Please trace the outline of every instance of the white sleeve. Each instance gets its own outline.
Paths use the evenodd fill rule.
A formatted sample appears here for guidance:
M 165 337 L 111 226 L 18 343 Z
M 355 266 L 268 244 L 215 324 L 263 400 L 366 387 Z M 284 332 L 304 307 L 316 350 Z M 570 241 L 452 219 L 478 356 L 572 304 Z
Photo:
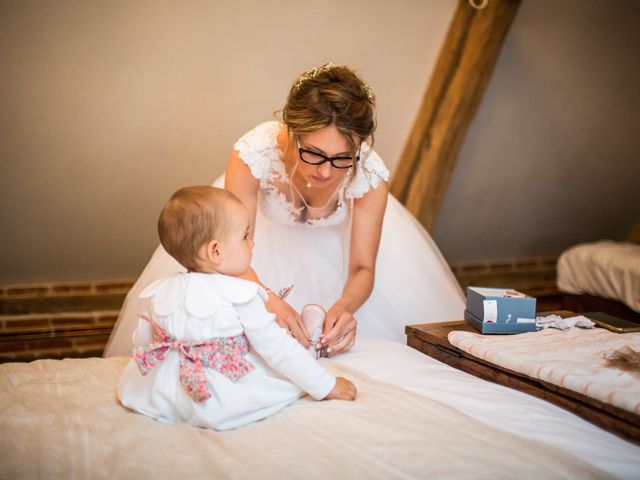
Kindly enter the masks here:
M 280 156 L 277 152 L 277 136 L 279 132 L 279 124 L 275 120 L 258 125 L 238 139 L 234 145 L 234 149 L 239 153 L 239 157 L 249 168 L 253 176 L 261 182 L 266 182 L 272 174 L 272 168 L 273 162 Z
M 336 379 L 319 363 L 293 338 L 288 335 L 274 320 L 274 315 L 265 310 L 264 303 L 257 294 L 253 299 L 246 303 L 235 305 L 239 315 L 245 333 L 253 349 L 274 369 L 288 378 L 294 383 L 317 400 L 325 398 L 331 391 L 335 385 Z
M 365 143 L 363 142 L 360 153 L 362 160 L 362 164 L 356 169 L 354 177 L 346 189 L 345 196 L 350 199 L 355 199 L 360 198 L 370 190 L 377 188 L 383 182 L 388 182 L 389 178 L 389 171 L 382 160 L 377 153 L 373 150 Z

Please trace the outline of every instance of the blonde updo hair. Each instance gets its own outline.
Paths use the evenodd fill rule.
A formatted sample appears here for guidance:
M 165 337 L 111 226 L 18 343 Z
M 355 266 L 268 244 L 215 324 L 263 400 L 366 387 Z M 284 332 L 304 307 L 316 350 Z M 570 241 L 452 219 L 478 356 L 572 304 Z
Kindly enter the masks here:
M 180 189 L 174 193 L 164 207 L 158 220 L 158 232 L 161 244 L 169 254 L 183 266 L 189 270 L 198 271 L 200 266 L 199 252 L 201 247 L 212 240 L 224 238 L 229 220 L 227 216 L 229 201 L 241 202 L 234 194 L 226 190 L 209 186 L 189 186 Z
M 352 70 L 346 66 L 329 63 L 309 70 L 298 77 L 291 89 L 282 112 L 282 121 L 295 136 L 311 133 L 327 126 L 334 125 L 347 139 L 353 148 L 354 153 L 358 150 L 360 142 L 370 138 L 370 145 L 373 145 L 373 135 L 376 128 L 375 107 L 375 97 L 370 87 Z M 358 137 L 359 141 L 356 146 L 352 136 Z

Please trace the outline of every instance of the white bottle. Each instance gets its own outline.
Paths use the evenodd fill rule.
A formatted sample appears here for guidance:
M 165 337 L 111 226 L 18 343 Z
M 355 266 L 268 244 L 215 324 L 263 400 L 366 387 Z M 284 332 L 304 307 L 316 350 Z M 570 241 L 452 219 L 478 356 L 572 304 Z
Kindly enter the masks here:
M 316 347 L 318 343 L 323 330 L 323 326 L 326 313 L 324 309 L 320 306 L 315 304 L 308 304 L 302 309 L 301 316 L 304 324 L 311 339 L 311 346 L 307 349 L 314 358 L 319 358 L 318 351 Z

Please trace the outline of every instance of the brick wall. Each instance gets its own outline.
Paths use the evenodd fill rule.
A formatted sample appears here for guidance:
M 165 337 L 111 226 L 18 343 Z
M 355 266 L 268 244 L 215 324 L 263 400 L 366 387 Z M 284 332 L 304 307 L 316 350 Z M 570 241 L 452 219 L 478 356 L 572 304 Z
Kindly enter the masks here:
M 133 284 L 132 279 L 101 282 L 0 286 L 0 363 L 12 361 L 28 361 L 43 358 L 87 357 L 101 356 L 126 294 Z M 452 270 L 463 288 L 470 285 L 515 288 L 538 298 L 538 310 L 558 310 L 563 308 L 561 298 L 556 287 L 556 258 L 536 258 L 496 262 L 486 261 L 452 266 Z
M 512 288 L 537 298 L 536 306 L 538 311 L 551 311 L 565 309 L 563 296 L 558 290 L 556 284 L 557 272 L 556 267 L 557 257 L 537 257 L 539 258 L 516 259 L 504 261 L 487 261 L 453 265 L 452 270 L 458 281 L 464 290 L 469 286 L 505 288 Z
M 131 279 L 101 282 L 62 284 L 14 285 L 0 287 L 0 362 L 27 361 L 44 358 L 89 357 L 101 355 L 117 317 L 122 303 L 133 282 Z
M 542 257 L 527 259 L 517 259 L 506 261 L 486 261 L 454 265 L 451 267 L 454 274 L 463 288 L 468 286 L 505 287 L 516 289 L 533 296 L 545 296 L 558 294 L 556 283 L 557 273 L 556 269 L 557 257 Z

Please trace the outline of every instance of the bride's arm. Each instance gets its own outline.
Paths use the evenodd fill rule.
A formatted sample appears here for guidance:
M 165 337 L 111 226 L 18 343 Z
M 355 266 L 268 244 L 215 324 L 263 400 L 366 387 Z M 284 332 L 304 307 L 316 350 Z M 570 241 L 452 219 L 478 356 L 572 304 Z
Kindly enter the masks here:
M 253 239 L 257 208 L 257 199 L 259 187 L 259 180 L 254 177 L 249 168 L 239 156 L 239 152 L 234 149 L 230 156 L 225 174 L 225 188 L 233 193 L 242 201 L 249 213 L 250 221 L 250 234 Z M 281 326 L 288 329 L 301 345 L 307 348 L 310 344 L 310 340 L 300 316 L 294 309 L 267 288 L 269 292 L 269 299 L 265 304 L 268 311 L 276 315 L 276 322 Z M 265 287 L 260 281 L 254 270 L 250 268 L 242 278 L 255 282 Z
M 330 352 L 348 350 L 355 342 L 356 322 L 352 315 L 369 297 L 373 288 L 375 276 L 375 266 L 381 234 L 383 220 L 388 194 L 388 186 L 383 181 L 378 187 L 369 191 L 362 197 L 354 201 L 353 222 L 352 226 L 349 259 L 349 274 L 341 298 L 328 310 L 324 326 L 323 345 L 328 345 Z
M 254 177 L 249 168 L 240 158 L 238 151 L 233 149 L 228 162 L 225 174 L 225 189 L 232 192 L 242 201 L 250 216 L 250 234 L 252 238 L 256 219 L 257 198 L 259 187 L 259 180 Z

